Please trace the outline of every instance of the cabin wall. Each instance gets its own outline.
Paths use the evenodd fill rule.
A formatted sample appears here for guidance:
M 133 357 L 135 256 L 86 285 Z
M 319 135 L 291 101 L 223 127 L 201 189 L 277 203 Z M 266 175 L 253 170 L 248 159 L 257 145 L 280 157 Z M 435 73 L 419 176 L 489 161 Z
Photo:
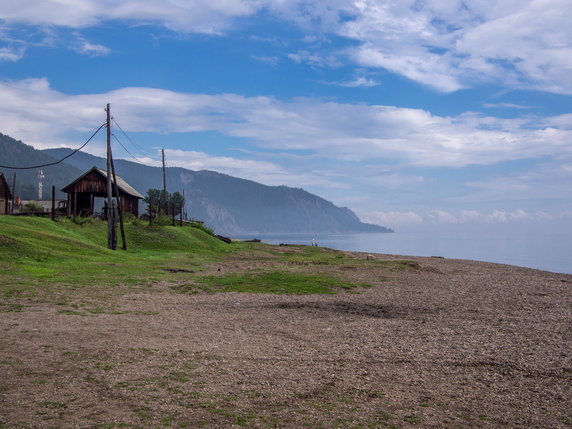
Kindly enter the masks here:
M 0 214 L 5 214 L 9 213 L 9 207 L 10 193 L 8 188 L 4 181 L 5 180 L 0 180 Z
M 138 212 L 139 200 L 136 198 L 127 196 L 123 196 L 122 201 L 122 208 L 124 213 L 131 213 L 135 216 L 138 217 Z

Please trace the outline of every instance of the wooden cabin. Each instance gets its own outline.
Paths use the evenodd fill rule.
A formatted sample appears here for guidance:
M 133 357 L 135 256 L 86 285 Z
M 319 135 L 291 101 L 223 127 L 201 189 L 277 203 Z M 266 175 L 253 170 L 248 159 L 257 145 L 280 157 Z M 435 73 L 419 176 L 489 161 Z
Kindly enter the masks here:
M 107 171 L 94 167 L 68 185 L 61 190 L 68 195 L 67 205 L 69 214 L 75 216 L 79 215 L 84 216 L 91 216 L 94 212 L 94 198 L 107 198 Z M 145 198 L 120 177 L 116 175 L 119 195 L 124 213 L 131 213 L 138 218 L 138 212 L 139 200 Z M 112 186 L 113 192 L 113 197 L 117 197 L 114 186 Z
M 10 201 L 13 197 L 7 182 L 3 174 L 0 171 L 0 214 L 8 214 L 10 211 Z

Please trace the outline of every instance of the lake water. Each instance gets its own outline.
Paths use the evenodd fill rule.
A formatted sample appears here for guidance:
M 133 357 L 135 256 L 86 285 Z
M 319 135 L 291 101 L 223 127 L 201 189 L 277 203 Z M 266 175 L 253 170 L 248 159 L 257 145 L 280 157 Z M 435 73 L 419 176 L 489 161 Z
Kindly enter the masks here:
M 572 274 L 572 231 L 547 231 L 523 231 L 504 232 L 494 231 L 462 232 L 410 232 L 325 235 L 257 235 L 262 241 L 273 244 L 285 243 L 311 245 L 313 237 L 319 246 L 342 250 L 414 256 L 440 256 L 448 258 L 476 260 L 514 265 L 561 273 Z

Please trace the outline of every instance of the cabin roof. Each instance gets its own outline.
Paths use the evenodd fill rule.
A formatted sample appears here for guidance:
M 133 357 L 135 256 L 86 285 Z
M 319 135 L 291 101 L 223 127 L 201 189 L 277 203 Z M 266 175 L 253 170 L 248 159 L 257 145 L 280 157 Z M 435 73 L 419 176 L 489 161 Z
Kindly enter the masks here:
M 125 193 L 136 198 L 143 199 L 144 197 L 124 180 L 120 176 L 116 175 L 117 183 L 118 188 Z M 80 181 L 86 176 L 93 171 L 94 171 L 101 175 L 103 180 L 107 180 L 107 172 L 104 170 L 94 166 L 72 182 L 63 188 L 62 191 L 68 193 L 69 189 L 75 184 Z

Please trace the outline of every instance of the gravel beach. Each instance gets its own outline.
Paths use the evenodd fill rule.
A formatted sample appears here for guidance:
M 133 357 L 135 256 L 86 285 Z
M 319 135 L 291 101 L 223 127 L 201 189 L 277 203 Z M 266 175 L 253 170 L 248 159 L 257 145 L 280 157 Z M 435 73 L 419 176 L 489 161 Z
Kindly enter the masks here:
M 379 428 L 419 427 L 426 428 L 572 428 L 572 276 L 496 264 L 457 260 L 346 253 L 350 262 L 336 267 L 316 267 L 355 281 L 374 284 L 372 288 L 329 295 L 276 295 L 233 293 L 176 294 L 169 285 L 159 284 L 118 296 L 113 306 L 120 311 L 64 311 L 57 302 L 20 301 L 6 298 L 0 314 L 0 428 L 176 427 Z M 253 261 L 234 260 L 211 267 L 213 272 L 239 272 L 253 267 Z M 405 269 L 392 271 L 373 264 L 370 269 L 350 261 L 379 261 L 406 260 Z

